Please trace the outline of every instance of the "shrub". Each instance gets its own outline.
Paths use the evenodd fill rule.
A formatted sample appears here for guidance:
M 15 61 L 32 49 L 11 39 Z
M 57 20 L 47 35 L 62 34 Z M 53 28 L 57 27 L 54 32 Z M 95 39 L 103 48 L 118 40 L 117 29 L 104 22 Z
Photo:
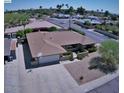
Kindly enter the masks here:
M 58 29 L 57 28 L 53 26 L 53 27 L 48 28 L 48 31 L 57 31 Z
M 88 56 L 88 52 L 86 51 L 87 52 L 77 53 L 77 59 L 81 60 L 86 56 Z
M 69 59 L 71 61 L 75 60 L 73 58 L 73 53 L 71 51 Z
M 81 31 L 75 29 L 71 29 L 74 31 L 82 35 L 85 35 L 85 33 Z
M 90 67 L 87 67 L 91 70 L 94 69 L 98 69 L 103 72 L 107 74 L 108 73 L 112 73 L 116 71 L 117 69 L 117 65 L 113 64 L 107 64 L 105 63 L 105 59 L 104 59 L 101 57 L 96 57 L 92 59 L 91 59 L 90 63 Z
M 28 32 L 29 33 L 33 32 L 33 29 L 29 28 L 28 28 L 24 30 L 25 36 Z
M 24 31 L 22 30 L 18 30 L 20 31 L 16 32 L 16 36 L 21 38 L 25 36 Z
M 98 49 L 94 46 L 92 47 L 87 49 L 89 53 L 94 52 L 98 51 L 96 50 Z
M 97 29 L 101 29 L 101 25 L 96 25 L 95 28 Z
M 91 23 L 89 21 L 85 21 L 84 24 L 84 25 L 91 26 Z
M 111 73 L 115 72 L 118 68 L 119 58 L 119 46 L 118 42 L 112 40 L 108 40 L 103 42 L 102 42 L 100 47 L 99 48 L 99 52 L 101 56 L 102 57 L 96 57 L 91 60 L 90 65 L 91 67 L 90 68 L 97 66 L 95 67 L 97 68 L 101 71 L 105 73 Z
M 34 30 L 32 29 L 28 28 L 24 30 L 18 30 L 20 31 L 16 32 L 16 36 L 22 38 L 26 37 L 27 32 L 28 33 L 30 33 Z

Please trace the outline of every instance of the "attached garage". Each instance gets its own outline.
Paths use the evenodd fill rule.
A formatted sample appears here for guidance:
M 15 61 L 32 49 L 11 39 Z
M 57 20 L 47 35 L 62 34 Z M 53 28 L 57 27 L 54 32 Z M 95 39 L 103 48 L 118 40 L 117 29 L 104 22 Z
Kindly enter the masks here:
M 48 55 L 50 56 L 45 56 L 39 57 L 38 61 L 39 61 L 40 64 L 45 65 L 50 65 L 59 63 L 59 57 L 61 56 L 57 55 Z

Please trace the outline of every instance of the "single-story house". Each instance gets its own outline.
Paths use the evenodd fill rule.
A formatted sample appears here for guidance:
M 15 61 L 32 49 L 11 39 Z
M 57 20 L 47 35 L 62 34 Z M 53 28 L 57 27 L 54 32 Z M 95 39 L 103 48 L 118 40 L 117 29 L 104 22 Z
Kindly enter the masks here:
M 56 29 L 60 29 L 62 28 L 58 26 L 47 21 L 39 20 L 34 20 L 32 21 L 24 27 L 27 28 L 31 28 L 35 30 L 41 30 L 45 28 L 54 27 L 58 28 Z M 17 27 L 13 27 L 5 29 L 5 32 L 4 33 L 8 35 L 14 36 L 14 34 L 20 30 L 23 30 L 25 28 L 22 26 L 15 26 Z
M 82 19 L 76 20 L 77 22 L 84 23 L 87 21 L 90 22 L 90 23 L 96 25 L 94 24 L 98 25 L 96 24 L 102 24 L 102 22 L 103 21 L 94 19 L 90 19 L 86 18 L 88 19 Z
M 71 45 L 80 44 L 85 46 L 86 45 L 94 44 L 94 40 L 93 42 L 91 39 L 76 32 L 70 31 L 63 31 L 61 32 L 36 32 L 27 34 L 27 39 L 30 50 L 32 57 L 35 60 L 39 60 L 36 62 L 40 62 L 38 63 L 42 64 L 56 62 L 58 62 L 60 58 L 60 55 L 66 52 L 67 52 L 65 48 L 63 46 Z
M 11 39 L 5 38 L 4 39 L 4 61 L 13 61 L 11 60 L 16 59 L 16 53 L 15 55 L 16 47 L 16 41 Z

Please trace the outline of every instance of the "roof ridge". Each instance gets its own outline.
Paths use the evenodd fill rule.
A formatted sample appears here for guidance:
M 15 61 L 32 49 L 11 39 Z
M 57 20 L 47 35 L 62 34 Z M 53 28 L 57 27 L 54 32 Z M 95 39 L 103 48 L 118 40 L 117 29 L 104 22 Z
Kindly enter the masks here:
M 50 40 L 44 39 L 43 38 L 44 42 L 45 42 L 50 45 L 58 48 L 62 50 L 66 50 L 63 48 L 59 45 L 55 43 L 48 41 Z

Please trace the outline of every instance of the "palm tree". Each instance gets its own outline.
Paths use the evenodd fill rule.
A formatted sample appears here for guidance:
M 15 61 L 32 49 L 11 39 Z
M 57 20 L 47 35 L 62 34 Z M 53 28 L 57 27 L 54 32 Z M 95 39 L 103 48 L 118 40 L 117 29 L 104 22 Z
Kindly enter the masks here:
M 39 6 L 39 9 L 42 9 L 42 6 Z
M 70 14 L 69 23 L 69 28 L 71 31 L 71 18 L 74 12 L 74 10 L 73 6 L 70 6 L 68 10 L 69 16 Z
M 62 5 L 59 5 L 59 3 L 56 7 L 58 12 L 61 12 Z
M 68 10 L 69 6 L 68 4 L 64 5 L 67 7 Z
M 101 9 L 101 12 L 103 12 L 103 9 Z
M 77 13 L 81 14 L 82 16 L 85 12 L 85 10 L 82 6 L 77 8 Z
M 97 12 L 99 12 L 99 9 L 97 9 Z
M 64 7 L 64 3 L 63 5 L 62 3 L 61 8 Z
M 108 17 L 110 13 L 108 13 L 110 12 L 106 10 L 104 14 L 104 16 Z

